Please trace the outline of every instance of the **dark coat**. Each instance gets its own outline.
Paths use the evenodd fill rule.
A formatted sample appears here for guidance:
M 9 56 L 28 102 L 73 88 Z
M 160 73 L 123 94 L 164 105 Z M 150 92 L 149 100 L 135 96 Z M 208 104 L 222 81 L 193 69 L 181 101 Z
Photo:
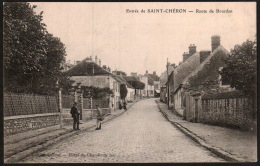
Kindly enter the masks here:
M 79 114 L 77 107 L 76 107 L 73 105 L 70 112 L 72 116 L 73 117 Z

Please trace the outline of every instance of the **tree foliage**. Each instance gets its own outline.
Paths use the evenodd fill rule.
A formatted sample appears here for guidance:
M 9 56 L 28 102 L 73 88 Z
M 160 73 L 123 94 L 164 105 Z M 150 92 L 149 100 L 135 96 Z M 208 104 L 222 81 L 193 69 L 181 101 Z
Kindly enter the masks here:
M 53 37 L 53 35 L 47 32 L 46 26 L 42 21 L 42 16 L 43 12 L 36 14 L 33 9 L 37 6 L 32 6 L 28 3 L 24 2 L 5 2 L 3 10 L 3 40 L 4 80 L 4 90 L 11 92 L 33 93 L 40 94 L 53 94 L 57 89 L 57 81 L 64 79 L 61 71 L 62 69 L 62 63 L 64 63 L 66 54 L 64 45 L 59 38 Z
M 204 65 L 202 69 L 198 71 L 195 75 L 191 76 L 188 80 L 189 84 L 189 88 L 196 90 L 200 90 L 204 89 L 204 90 L 213 88 L 214 87 L 219 85 L 219 68 L 225 66 L 224 60 L 228 57 L 228 53 L 223 50 L 219 49 L 220 50 L 216 50 L 216 51 L 209 61 Z
M 83 97 L 93 97 L 95 99 L 102 98 L 108 95 L 113 95 L 113 91 L 108 87 L 102 88 L 91 86 L 81 86 L 81 90 L 83 91 Z
M 144 89 L 145 85 L 145 84 L 139 81 L 133 80 L 129 81 L 127 81 L 128 83 L 136 89 Z
M 120 97 L 121 99 L 125 99 L 125 97 L 126 97 L 128 92 L 127 89 L 126 85 L 125 84 L 121 84 L 120 87 Z
M 233 50 L 232 48 L 230 54 L 230 55 L 226 60 L 225 62 L 227 66 L 223 68 L 221 72 L 222 80 L 230 84 L 230 86 L 239 90 L 243 92 L 247 95 L 254 96 L 256 93 L 256 72 L 257 68 L 256 59 L 257 58 L 256 51 L 256 41 L 251 41 L 247 40 L 246 42 L 242 43 L 242 45 L 236 45 Z

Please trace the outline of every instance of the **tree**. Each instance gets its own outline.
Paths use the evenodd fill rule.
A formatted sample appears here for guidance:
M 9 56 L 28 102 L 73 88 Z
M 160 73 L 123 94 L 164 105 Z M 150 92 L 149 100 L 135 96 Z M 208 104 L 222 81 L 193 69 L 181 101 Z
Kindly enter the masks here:
M 125 97 L 126 97 L 128 92 L 125 84 L 121 84 L 120 87 L 120 97 L 121 99 L 125 99 Z
M 233 50 L 232 48 L 230 54 L 230 55 L 225 61 L 226 67 L 224 67 L 222 71 L 220 73 L 222 77 L 222 81 L 226 82 L 226 83 L 230 84 L 231 87 L 241 91 L 246 95 L 250 96 L 255 98 L 256 92 L 256 73 L 257 69 L 256 58 L 257 58 L 256 51 L 256 41 L 251 41 L 247 40 L 246 42 L 242 43 L 242 45 L 236 45 Z
M 65 60 L 64 56 L 66 55 L 65 46 L 61 43 L 59 39 L 54 37 L 46 31 L 46 25 L 42 21 L 42 11 L 40 14 L 36 14 L 33 9 L 37 6 L 32 6 L 28 3 L 24 2 L 4 2 L 3 19 L 3 41 L 4 79 L 4 90 L 8 92 L 36 93 L 39 94 L 53 94 L 57 89 L 57 81 L 62 79 L 63 76 L 61 71 L 62 67 L 61 67 Z
M 145 85 L 144 83 L 136 80 L 128 80 L 130 81 L 126 81 L 135 89 L 135 94 L 137 94 L 137 89 L 141 89 L 139 90 L 144 89 Z
M 81 86 L 81 90 L 83 91 L 83 97 L 88 97 L 90 96 L 94 98 L 95 99 L 103 98 L 104 97 L 108 95 L 112 95 L 114 94 L 112 90 L 108 87 L 102 88 L 91 86 Z
M 256 61 L 257 57 L 256 50 L 256 41 L 251 41 L 247 40 L 246 42 L 242 43 L 242 45 L 236 45 L 233 50 L 232 48 L 230 54 L 230 55 L 226 60 L 225 62 L 227 66 L 223 68 L 223 69 L 220 73 L 224 82 L 230 84 L 231 87 L 243 92 L 244 94 L 250 98 L 252 98 L 253 104 L 252 103 L 253 109 L 253 118 L 256 118 L 256 96 L 257 92 L 256 90 L 257 86 L 256 81 L 256 77 L 257 66 Z
M 144 89 L 145 85 L 145 84 L 139 81 L 135 80 L 131 80 L 126 82 L 128 82 L 128 83 L 136 89 Z

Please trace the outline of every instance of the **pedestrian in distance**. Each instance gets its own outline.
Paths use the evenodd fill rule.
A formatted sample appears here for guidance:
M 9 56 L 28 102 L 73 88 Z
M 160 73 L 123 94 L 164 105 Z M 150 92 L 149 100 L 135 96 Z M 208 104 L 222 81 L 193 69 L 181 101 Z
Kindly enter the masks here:
M 80 113 L 78 111 L 77 106 L 77 102 L 74 102 L 73 106 L 72 107 L 70 112 L 72 116 L 73 120 L 73 129 L 76 130 L 80 130 L 79 127 L 79 117 Z
M 103 112 L 101 108 L 97 105 L 96 104 L 97 112 L 97 117 L 96 130 L 101 130 L 101 121 L 105 120 L 104 119 L 105 114 L 103 114 Z

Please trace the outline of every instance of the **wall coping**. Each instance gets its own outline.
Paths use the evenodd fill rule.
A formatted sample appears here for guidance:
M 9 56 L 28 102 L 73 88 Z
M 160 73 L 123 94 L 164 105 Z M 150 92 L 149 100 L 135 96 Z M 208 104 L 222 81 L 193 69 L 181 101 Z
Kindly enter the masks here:
M 82 110 L 90 111 L 93 109 L 84 109 Z M 110 108 L 102 108 L 102 111 L 104 109 L 105 110 Z M 98 109 L 94 109 L 92 110 L 96 110 Z
M 47 116 L 58 115 L 61 113 L 57 112 L 59 113 L 47 113 L 37 114 L 23 115 L 10 116 L 4 117 L 4 120 L 19 119 L 25 118 L 36 117 Z

